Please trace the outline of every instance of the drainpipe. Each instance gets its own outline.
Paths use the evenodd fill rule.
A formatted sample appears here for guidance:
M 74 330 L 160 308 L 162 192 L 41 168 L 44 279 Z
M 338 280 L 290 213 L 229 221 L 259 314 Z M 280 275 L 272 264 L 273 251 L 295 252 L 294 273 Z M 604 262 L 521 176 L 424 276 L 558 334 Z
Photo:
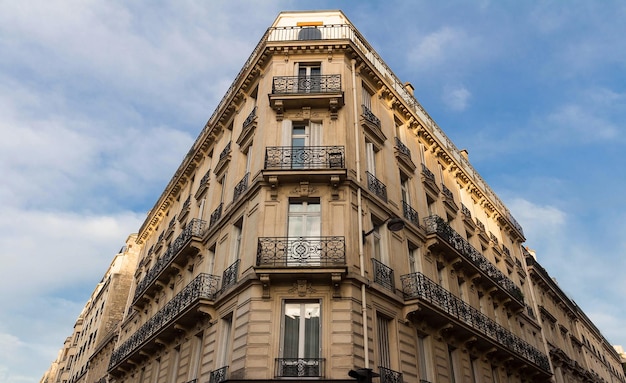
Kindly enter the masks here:
M 358 123 L 359 117 L 357 101 L 356 63 L 355 59 L 351 60 L 352 79 L 353 113 L 354 111 L 353 121 L 355 144 L 356 167 L 357 183 L 357 199 L 358 245 L 360 276 L 365 280 L 365 265 L 363 241 L 361 237 L 363 231 L 362 213 L 363 209 L 362 205 L 361 178 L 361 165 L 359 145 L 360 141 L 359 136 L 359 128 Z M 368 320 L 366 296 L 366 285 L 363 281 L 361 285 L 361 294 L 363 330 L 364 343 L 363 347 L 364 357 L 364 368 L 369 369 L 369 351 L 367 325 Z

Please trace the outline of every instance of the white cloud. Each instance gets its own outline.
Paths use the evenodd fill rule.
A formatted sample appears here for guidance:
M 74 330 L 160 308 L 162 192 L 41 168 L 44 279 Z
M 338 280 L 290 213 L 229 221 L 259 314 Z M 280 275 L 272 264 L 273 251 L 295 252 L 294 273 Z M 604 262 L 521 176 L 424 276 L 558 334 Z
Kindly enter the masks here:
M 420 39 L 413 50 L 409 52 L 409 59 L 419 68 L 426 69 L 436 67 L 458 54 L 466 50 L 466 46 L 469 42 L 469 38 L 463 30 L 448 26 L 444 26 Z
M 449 109 L 456 111 L 464 111 L 468 107 L 469 99 L 471 98 L 471 94 L 463 85 L 455 87 L 444 87 L 442 99 Z

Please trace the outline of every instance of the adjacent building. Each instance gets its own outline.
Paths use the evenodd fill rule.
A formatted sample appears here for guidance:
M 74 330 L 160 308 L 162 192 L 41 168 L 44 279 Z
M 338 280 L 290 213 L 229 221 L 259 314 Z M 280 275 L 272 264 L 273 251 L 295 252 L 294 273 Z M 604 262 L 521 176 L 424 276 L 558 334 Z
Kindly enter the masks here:
M 123 317 L 138 260 L 140 246 L 136 243 L 137 237 L 134 233 L 127 238 L 126 243 L 112 261 L 103 277 L 94 290 L 75 323 L 72 335 L 67 338 L 57 359 L 46 373 L 40 383 L 91 382 L 106 381 L 108 365 L 115 343 L 120 322 Z
M 378 380 L 382 383 L 411 382 L 626 382 L 615 353 L 586 316 L 552 284 L 542 285 L 545 275 L 523 245 L 526 239 L 520 224 L 470 164 L 467 152 L 457 149 L 414 97 L 411 84 L 402 83 L 341 11 L 282 12 L 257 45 L 140 228 L 136 239 L 139 255 L 124 316 L 114 337 L 107 338 L 107 351 L 116 342 L 106 370 L 84 381 L 155 383 L 273 381 L 329 381 Z M 547 331 L 545 310 L 566 328 L 568 345 Z M 71 375 L 67 383 L 79 382 L 81 376 Z M 563 365 L 578 360 L 581 368 Z M 108 352 L 97 358 L 100 366 Z M 594 357 L 584 354 L 595 348 Z M 81 355 L 81 364 L 91 356 Z

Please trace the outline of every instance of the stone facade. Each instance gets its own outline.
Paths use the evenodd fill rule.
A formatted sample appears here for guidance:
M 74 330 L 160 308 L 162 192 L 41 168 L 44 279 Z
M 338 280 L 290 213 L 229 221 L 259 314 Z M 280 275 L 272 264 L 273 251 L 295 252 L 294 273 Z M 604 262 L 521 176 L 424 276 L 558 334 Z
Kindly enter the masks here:
M 546 335 L 533 297 L 539 294 L 525 248 L 522 228 L 469 162 L 467 152 L 458 150 L 415 99 L 411 85 L 400 81 L 341 11 L 281 13 L 255 48 L 137 233 L 140 256 L 108 369 L 108 382 L 187 382 L 328 380 L 348 382 L 351 369 L 373 369 L 381 383 L 412 382 L 555 382 L 553 341 Z M 589 374 L 568 381 L 625 381 L 623 374 L 604 367 L 614 362 L 582 365 Z M 612 358 L 598 332 L 593 332 L 597 350 L 606 359 Z M 588 319 L 580 327 L 593 328 Z

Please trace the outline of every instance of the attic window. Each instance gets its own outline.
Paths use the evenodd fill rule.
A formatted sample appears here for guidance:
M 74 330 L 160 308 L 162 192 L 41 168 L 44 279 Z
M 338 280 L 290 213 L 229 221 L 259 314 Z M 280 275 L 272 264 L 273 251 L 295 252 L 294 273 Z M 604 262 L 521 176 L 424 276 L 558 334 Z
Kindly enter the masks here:
M 297 25 L 298 27 L 302 27 L 298 34 L 298 40 L 318 40 L 322 39 L 321 32 L 317 27 L 323 25 L 323 22 L 319 21 L 315 21 L 311 22 L 298 22 Z

